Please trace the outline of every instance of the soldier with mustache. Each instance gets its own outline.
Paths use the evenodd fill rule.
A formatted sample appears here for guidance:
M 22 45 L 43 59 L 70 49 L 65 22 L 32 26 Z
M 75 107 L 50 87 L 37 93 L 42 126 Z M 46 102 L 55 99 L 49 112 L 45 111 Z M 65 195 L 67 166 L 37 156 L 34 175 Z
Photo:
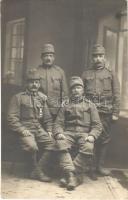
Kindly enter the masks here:
M 97 44 L 93 46 L 92 53 L 92 66 L 85 71 L 83 72 L 82 77 L 84 83 L 85 91 L 86 98 L 87 98 L 93 102 L 96 106 L 99 112 L 100 117 L 103 127 L 103 131 L 96 143 L 96 154 L 97 166 L 97 170 L 101 175 L 105 176 L 110 174 L 109 170 L 104 168 L 104 163 L 108 146 L 110 139 L 110 130 L 111 124 L 113 121 L 117 121 L 119 116 L 120 100 L 120 88 L 118 79 L 116 73 L 111 70 L 110 68 L 106 67 L 106 64 L 105 51 L 104 47 L 98 44 Z
M 55 50 L 53 45 L 49 43 L 48 44 L 44 44 L 44 45 L 42 48 L 41 56 L 42 64 L 38 66 L 38 68 L 37 69 L 41 77 L 41 84 L 40 91 L 44 93 L 47 97 L 47 100 L 48 104 L 53 120 L 55 120 L 63 98 L 68 95 L 68 92 L 67 83 L 64 71 L 58 66 L 54 64 L 55 58 Z
M 53 167 L 55 167 L 51 160 L 51 158 L 55 159 L 53 151 L 56 151 L 57 157 L 57 167 L 61 168 L 61 170 L 65 173 L 68 178 L 69 187 L 67 188 L 70 190 L 74 189 L 75 173 L 74 175 L 75 168 L 70 155 L 67 151 L 62 151 L 57 148 L 55 139 L 52 134 L 52 125 L 53 120 L 48 107 L 45 99 L 45 95 L 39 91 L 40 83 L 40 75 L 36 69 L 33 69 L 28 71 L 27 77 L 27 81 L 26 90 L 13 96 L 9 107 L 8 116 L 8 122 L 12 130 L 15 131 L 18 137 L 21 149 L 27 154 L 28 153 L 31 161 L 29 170 L 30 170 L 30 178 L 37 179 L 44 182 L 50 182 L 51 178 L 45 174 L 43 168 L 49 164 Z M 37 159 L 37 155 L 38 151 L 41 154 L 40 159 Z M 31 170 L 32 166 L 32 172 Z
M 45 100 L 45 95 L 42 93 L 38 91 L 40 86 L 40 77 L 37 71 L 38 70 L 33 69 L 28 71 L 27 75 L 26 86 L 26 90 L 13 96 L 9 107 L 8 114 L 8 122 L 10 126 L 11 130 L 12 130 L 17 133 L 16 134 L 18 138 L 21 149 L 25 152 L 25 154 L 29 155 L 30 177 L 45 182 L 51 182 L 50 177 L 49 177 L 43 172 L 42 168 L 47 162 L 51 153 L 51 152 L 54 148 L 54 142 L 52 136 L 51 138 L 52 130 L 52 119 L 48 108 L 47 103 Z M 41 157 L 39 161 L 37 161 L 37 153 L 39 150 L 39 148 L 41 153 Z

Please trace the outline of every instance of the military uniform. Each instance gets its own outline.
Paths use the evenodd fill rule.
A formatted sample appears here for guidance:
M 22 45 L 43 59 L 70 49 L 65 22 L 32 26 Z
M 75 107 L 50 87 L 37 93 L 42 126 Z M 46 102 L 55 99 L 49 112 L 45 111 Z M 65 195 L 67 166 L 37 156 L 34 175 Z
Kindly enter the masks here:
M 71 97 L 68 101 L 63 102 L 62 106 L 59 112 L 55 122 L 54 129 L 54 134 L 56 138 L 58 134 L 64 134 L 66 138 L 65 140 L 58 140 L 58 145 L 60 149 L 69 149 L 75 145 L 77 144 L 78 146 L 78 153 L 74 160 L 74 164 L 76 168 L 77 173 L 83 173 L 84 167 L 88 158 L 92 158 L 94 147 L 94 142 L 85 141 L 88 136 L 93 136 L 95 141 L 98 138 L 102 130 L 102 126 L 99 117 L 98 112 L 94 104 L 89 101 L 82 96 L 80 99 L 75 99 Z M 73 76 L 71 80 L 70 86 L 74 87 L 76 85 L 82 85 L 82 80 L 78 80 L 81 78 L 77 77 L 75 81 Z
M 62 100 L 68 93 L 68 92 L 65 75 L 63 70 L 59 67 L 55 65 L 48 68 L 47 68 L 42 65 L 41 64 L 38 68 L 38 71 L 41 77 L 41 89 L 40 89 L 43 93 L 47 95 L 48 99 L 48 105 L 52 115 L 56 115 L 60 106 L 60 104 Z
M 68 91 L 66 79 L 64 71 L 58 66 L 52 64 L 52 66 L 44 66 L 44 64 L 40 65 L 39 65 L 37 69 L 40 75 L 41 79 L 41 89 L 40 89 L 46 96 L 47 94 L 48 100 L 48 105 L 51 113 L 53 117 L 53 119 L 56 117 L 57 113 L 63 98 L 68 95 Z M 45 44 L 42 50 L 42 54 L 46 54 L 49 53 L 53 54 L 55 53 L 54 48 L 52 44 Z
M 64 101 L 63 104 L 64 106 L 61 108 L 58 114 L 55 125 L 54 130 L 55 135 L 59 133 L 63 133 L 66 135 L 68 144 L 68 148 L 71 148 L 74 144 L 75 146 L 76 140 L 79 144 L 79 152 L 83 153 L 84 154 L 93 154 L 93 144 L 91 144 L 87 142 L 86 143 L 84 142 L 87 136 L 90 135 L 94 137 L 96 139 L 98 138 L 102 129 L 101 123 L 100 122 L 98 113 L 96 108 L 95 105 L 83 97 L 84 98 L 78 101 L 79 102 L 70 99 L 69 104 L 65 103 L 68 105 L 64 105 Z M 63 146 L 59 148 L 65 148 L 65 146 Z
M 120 94 L 119 83 L 115 73 L 105 67 L 104 68 L 96 70 L 94 68 L 92 69 L 87 70 L 83 73 L 82 78 L 84 82 L 85 86 L 85 93 L 87 98 L 94 102 L 98 109 L 99 113 L 104 113 L 117 115 L 118 117 L 119 113 L 120 98 Z
M 100 117 L 103 127 L 103 132 L 100 137 L 98 141 L 97 149 L 99 152 L 98 154 L 99 164 L 97 165 L 103 165 L 104 159 L 106 153 L 107 145 L 110 140 L 110 128 L 112 120 L 112 115 L 119 117 L 120 97 L 120 91 L 119 82 L 115 73 L 111 70 L 103 66 L 98 69 L 96 69 L 94 65 L 93 67 L 83 72 L 82 77 L 84 83 L 85 91 L 86 98 L 87 98 L 93 102 L 96 106 L 99 112 Z M 105 51 L 103 47 L 99 45 L 95 45 L 93 50 L 93 54 L 105 54 Z M 102 149 L 98 150 L 100 147 Z
M 45 175 L 42 170 L 42 167 L 46 166 L 52 155 L 51 151 L 55 150 L 57 151 L 56 153 L 58 157 L 59 167 L 61 167 L 64 172 L 68 177 L 68 178 L 71 188 L 73 187 L 72 182 L 74 178 L 73 173 L 75 169 L 70 155 L 66 152 L 59 151 L 61 150 L 57 148 L 55 148 L 55 142 L 54 138 L 48 134 L 52 132 L 52 118 L 47 105 L 47 102 L 44 100 L 45 98 L 44 94 L 38 91 L 36 92 L 29 91 L 27 87 L 26 91 L 15 95 L 14 96 L 11 101 L 8 113 L 8 121 L 11 129 L 16 132 L 19 137 L 19 142 L 20 140 L 21 147 L 23 150 L 31 153 L 32 164 L 33 166 L 33 170 L 31 174 L 31 178 L 36 178 L 42 181 L 46 181 L 47 182 L 51 181 L 50 178 Z M 28 73 L 28 77 L 29 81 L 34 80 L 39 80 L 40 74 L 36 71 L 38 70 L 33 69 Z M 37 164 L 36 153 L 38 150 L 38 146 L 40 147 L 39 151 L 40 150 L 42 154 L 40 159 L 38 163 Z M 28 130 L 31 134 L 27 136 L 23 134 L 25 130 Z M 66 159 L 66 163 L 62 161 Z
M 51 150 L 55 149 L 54 148 L 54 142 L 53 138 L 50 137 L 48 133 L 52 131 L 52 119 L 49 111 L 47 105 L 46 101 L 44 101 L 44 94 L 38 91 L 39 86 L 40 86 L 39 82 L 40 78 L 36 70 L 30 70 L 27 75 L 27 88 L 25 92 L 22 92 L 13 96 L 13 97 L 10 104 L 8 114 L 8 122 L 10 126 L 11 129 L 17 133 L 20 143 L 21 147 L 24 151 L 29 152 L 29 156 L 30 160 L 29 161 L 31 165 L 30 168 L 30 177 L 36 179 L 40 179 L 38 180 L 47 182 L 51 181 L 51 179 L 43 173 L 42 166 L 43 166 L 47 163 L 51 154 Z M 37 154 L 38 148 L 40 145 L 41 157 L 38 162 L 37 160 Z M 40 126 L 42 122 L 43 126 Z
M 47 106 L 47 103 L 45 102 L 41 92 L 36 92 L 36 96 L 32 96 L 30 92 L 27 90 L 25 91 L 15 95 L 12 99 L 10 105 L 8 113 L 8 121 L 10 126 L 13 131 L 17 132 L 22 149 L 28 151 L 37 151 L 38 147 L 37 142 L 42 144 L 44 149 L 49 149 L 49 150 L 53 148 L 53 143 L 49 136 L 47 132 L 51 132 L 52 130 L 52 119 Z M 24 130 L 28 129 L 32 134 L 30 135 L 32 136 L 24 137 L 22 134 Z M 45 129 L 42 127 L 40 123 L 44 124 Z

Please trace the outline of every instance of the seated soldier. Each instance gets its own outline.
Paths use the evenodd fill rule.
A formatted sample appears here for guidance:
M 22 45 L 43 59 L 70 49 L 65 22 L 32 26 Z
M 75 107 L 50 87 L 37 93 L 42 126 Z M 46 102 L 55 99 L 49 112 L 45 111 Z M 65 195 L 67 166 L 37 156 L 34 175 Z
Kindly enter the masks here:
M 10 104 L 8 114 L 8 121 L 11 129 L 17 133 L 22 150 L 29 153 L 31 157 L 33 168 L 32 172 L 30 173 L 30 177 L 42 181 L 47 182 L 51 181 L 50 177 L 46 176 L 42 168 L 49 160 L 52 154 L 53 150 L 56 151 L 59 160 L 58 161 L 62 170 L 65 172 L 68 179 L 69 185 L 68 189 L 70 190 L 74 189 L 74 170 L 75 170 L 70 154 L 66 151 L 61 151 L 55 148 L 55 141 L 52 136 L 52 119 L 49 110 L 47 106 L 46 97 L 43 93 L 39 92 L 38 90 L 40 86 L 40 76 L 36 70 L 30 70 L 27 75 L 27 86 L 25 91 L 15 95 L 13 97 Z M 41 157 L 37 163 L 37 153 L 40 148 Z
M 101 133 L 102 129 L 102 127 L 98 113 L 98 112 L 94 104 L 86 99 L 83 95 L 84 93 L 84 87 L 82 79 L 79 77 L 75 76 L 70 78 L 70 97 L 67 101 L 63 102 L 62 106 L 58 113 L 54 126 L 53 131 L 58 144 L 59 149 L 63 150 L 65 149 L 69 149 L 76 144 L 78 145 L 78 151 L 76 157 L 75 156 L 73 163 L 74 161 L 75 170 L 77 177 L 75 187 L 83 182 L 84 165 L 85 166 L 89 161 L 92 164 L 93 153 L 94 149 L 94 143 Z M 64 186 L 68 187 L 68 185 L 67 180 L 63 179 L 61 179 L 61 183 L 63 187 Z M 93 169 L 92 166 L 91 169 Z
M 22 150 L 29 152 L 29 156 L 31 157 L 32 165 L 33 170 L 32 170 L 31 174 L 31 178 L 39 179 L 40 181 L 44 181 L 49 182 L 50 178 L 44 174 L 42 170 L 42 166 L 47 160 L 50 154 L 50 152 L 53 148 L 54 144 L 52 137 L 50 137 L 52 129 L 52 121 L 51 116 L 48 109 L 44 94 L 38 91 L 38 90 L 40 86 L 40 78 L 36 71 L 37 70 L 30 70 L 27 75 L 27 83 L 26 90 L 13 96 L 13 97 L 10 104 L 8 114 L 8 122 L 10 126 L 11 129 L 17 133 Z M 42 153 L 40 160 L 37 163 L 37 153 L 39 149 L 39 145 L 41 147 Z M 40 121 L 43 121 L 44 127 L 41 126 Z

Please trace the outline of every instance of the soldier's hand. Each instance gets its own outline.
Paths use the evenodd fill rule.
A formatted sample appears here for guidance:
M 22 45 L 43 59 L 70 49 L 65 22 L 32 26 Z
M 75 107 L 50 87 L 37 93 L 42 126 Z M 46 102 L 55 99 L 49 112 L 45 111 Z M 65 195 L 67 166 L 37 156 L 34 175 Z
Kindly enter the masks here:
M 49 137 L 52 138 L 53 136 L 52 132 L 48 132 Z
M 113 121 L 117 121 L 119 118 L 117 116 L 113 115 L 112 114 L 112 119 Z
M 88 136 L 85 140 L 85 141 L 94 142 L 94 137 L 90 135 L 91 136 Z
M 56 137 L 57 140 L 64 140 L 66 138 L 64 134 L 58 134 Z
M 24 137 L 29 136 L 31 136 L 32 135 L 30 131 L 28 130 L 24 130 L 22 133 Z
M 41 96 L 44 101 L 47 101 L 47 96 L 43 93 L 41 93 Z

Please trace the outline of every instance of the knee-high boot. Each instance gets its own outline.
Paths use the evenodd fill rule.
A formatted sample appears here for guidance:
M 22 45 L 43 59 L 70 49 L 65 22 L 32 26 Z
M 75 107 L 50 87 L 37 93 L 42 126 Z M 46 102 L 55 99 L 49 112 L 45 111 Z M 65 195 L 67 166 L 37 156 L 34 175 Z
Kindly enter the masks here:
M 95 171 L 95 164 L 94 155 L 90 156 L 90 157 L 88 161 L 89 163 L 89 177 L 93 180 L 97 180 L 97 177 Z
M 82 154 L 83 153 L 78 153 L 78 154 L 75 158 L 73 163 L 74 163 L 75 168 L 77 177 L 77 185 L 79 185 L 83 183 L 84 173 L 84 166 L 86 162 L 86 155 Z
M 67 187 L 68 190 L 74 190 L 76 186 L 75 168 L 71 157 L 69 153 L 66 151 L 62 151 L 59 153 L 60 155 L 59 154 L 60 158 L 60 165 L 63 171 L 64 172 L 63 177 L 60 181 L 61 186 L 63 187 Z
M 97 169 L 98 173 L 102 175 L 102 176 L 106 176 L 110 175 L 110 171 L 109 170 L 104 168 L 104 163 L 107 151 L 108 147 L 108 144 L 102 144 L 99 149 L 99 151 L 97 157 L 98 157 L 97 160 Z
M 33 170 L 31 174 L 31 178 L 41 180 L 39 181 L 46 182 L 51 182 L 50 176 L 49 178 L 43 171 L 43 167 L 47 164 L 49 157 L 51 153 L 50 151 L 44 151 L 44 152 L 41 157 L 39 161 L 37 163 L 36 159 L 34 165 L 35 163 L 35 165 Z M 35 159 L 34 157 L 33 159 Z

